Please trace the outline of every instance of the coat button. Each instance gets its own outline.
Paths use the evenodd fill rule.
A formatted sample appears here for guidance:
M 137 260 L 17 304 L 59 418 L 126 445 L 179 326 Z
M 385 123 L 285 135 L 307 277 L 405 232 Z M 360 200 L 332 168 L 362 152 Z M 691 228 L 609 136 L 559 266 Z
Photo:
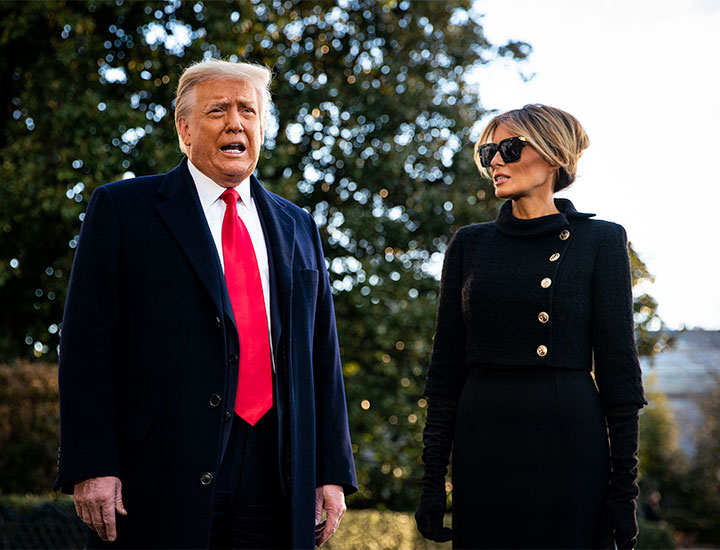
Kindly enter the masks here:
M 213 475 L 208 472 L 204 472 L 200 477 L 200 481 L 202 485 L 206 486 L 211 484 L 213 480 Z
M 223 420 L 224 422 L 228 422 L 232 417 L 232 415 L 229 411 L 225 411 L 223 416 Z
M 547 355 L 548 351 L 546 346 L 545 345 L 541 345 L 536 349 L 538 356 L 543 357 Z
M 222 327 L 222 323 L 220 317 L 218 316 L 216 316 L 215 320 L 218 328 L 220 328 Z
M 228 358 L 228 362 L 232 364 L 237 362 L 239 358 L 237 354 L 231 354 Z
M 560 258 L 560 254 L 558 253 L 554 253 L 549 257 L 549 261 L 551 262 L 555 262 L 556 261 Z
M 222 400 L 220 396 L 216 394 L 212 394 L 209 399 L 209 402 L 212 407 L 218 407 L 221 403 Z
M 560 232 L 559 237 L 562 241 L 566 240 L 570 237 L 570 233 L 568 230 L 564 230 Z
M 552 282 L 552 280 L 551 279 L 546 277 L 547 278 L 542 279 L 541 283 L 542 288 L 548 288 L 551 286 Z
M 538 314 L 538 320 L 543 324 L 548 322 L 549 320 L 549 314 L 543 311 Z

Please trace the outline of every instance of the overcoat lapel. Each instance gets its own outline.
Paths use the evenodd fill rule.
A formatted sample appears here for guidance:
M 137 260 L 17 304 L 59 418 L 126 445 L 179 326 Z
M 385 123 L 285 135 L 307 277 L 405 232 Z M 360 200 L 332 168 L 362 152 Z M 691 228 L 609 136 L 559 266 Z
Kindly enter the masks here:
M 295 221 L 285 210 L 283 204 L 277 197 L 266 191 L 254 176 L 251 176 L 251 191 L 256 202 L 268 250 L 270 271 L 271 293 L 271 320 L 272 346 L 275 354 L 278 425 L 278 455 L 282 486 L 286 496 L 292 494 L 288 485 L 289 467 L 288 460 L 289 441 L 288 420 L 286 408 L 289 404 L 289 395 L 291 382 L 288 370 L 289 366 L 283 358 L 286 353 L 280 349 L 281 335 L 285 333 L 283 340 L 289 341 L 291 334 L 289 312 L 293 281 L 292 274 L 293 257 L 295 248 Z
M 210 295 L 219 314 L 223 312 L 222 287 L 219 283 L 217 254 L 197 195 L 197 191 L 187 168 L 187 160 L 183 159 L 179 166 L 167 174 L 158 192 L 167 199 L 157 205 L 159 214 L 179 243 L 204 286 Z
M 279 351 L 279 344 L 287 309 L 290 304 L 290 297 L 292 293 L 292 268 L 295 243 L 295 221 L 286 213 L 282 204 L 276 197 L 266 191 L 253 174 L 251 178 L 251 190 L 256 201 L 268 248 L 272 263 L 271 273 L 275 274 L 276 281 L 272 282 L 278 296 L 277 303 L 271 304 L 271 308 L 276 310 L 271 317 L 273 349 Z

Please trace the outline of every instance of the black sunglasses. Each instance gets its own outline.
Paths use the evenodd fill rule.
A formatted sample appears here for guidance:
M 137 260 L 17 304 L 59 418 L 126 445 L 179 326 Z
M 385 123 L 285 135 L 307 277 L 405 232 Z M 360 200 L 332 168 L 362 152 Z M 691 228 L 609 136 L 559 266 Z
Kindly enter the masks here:
M 520 159 L 523 147 L 528 144 L 526 138 L 521 136 L 517 136 L 504 139 L 497 144 L 490 143 L 479 146 L 477 150 L 481 164 L 485 168 L 489 167 L 494 156 L 499 152 L 504 162 L 509 163 L 516 162 Z

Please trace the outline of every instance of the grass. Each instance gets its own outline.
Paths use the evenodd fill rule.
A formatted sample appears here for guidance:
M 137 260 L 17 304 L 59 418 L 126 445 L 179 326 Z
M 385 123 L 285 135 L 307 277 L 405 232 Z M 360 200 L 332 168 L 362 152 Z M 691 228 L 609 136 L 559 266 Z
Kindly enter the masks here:
M 338 530 L 323 548 L 331 550 L 450 550 L 451 543 L 437 543 L 424 539 L 416 529 L 413 514 L 400 512 L 350 509 L 345 514 Z

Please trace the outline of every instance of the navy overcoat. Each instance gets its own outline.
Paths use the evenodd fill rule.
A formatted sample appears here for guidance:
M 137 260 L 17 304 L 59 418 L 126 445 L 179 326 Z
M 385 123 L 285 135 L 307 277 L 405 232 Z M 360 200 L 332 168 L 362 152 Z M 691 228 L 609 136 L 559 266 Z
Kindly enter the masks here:
M 84 220 L 70 280 L 61 334 L 60 361 L 61 444 L 56 485 L 71 493 L 73 482 L 96 476 L 117 476 L 122 480 L 124 503 L 129 516 L 118 518 L 118 547 L 168 548 L 207 547 L 214 483 L 204 484 L 216 474 L 229 437 L 238 369 L 238 338 L 219 260 L 185 159 L 168 174 L 124 180 L 99 187 L 94 191 Z M 281 479 L 292 510 L 293 547 L 314 548 L 314 496 L 316 486 L 330 484 L 344 485 L 346 495 L 356 490 L 356 486 L 331 289 L 318 231 L 311 214 L 265 190 L 253 175 L 251 186 L 263 227 L 270 260 L 272 349 L 274 353 Z M 91 545 L 103 546 L 98 537 L 91 537 Z

